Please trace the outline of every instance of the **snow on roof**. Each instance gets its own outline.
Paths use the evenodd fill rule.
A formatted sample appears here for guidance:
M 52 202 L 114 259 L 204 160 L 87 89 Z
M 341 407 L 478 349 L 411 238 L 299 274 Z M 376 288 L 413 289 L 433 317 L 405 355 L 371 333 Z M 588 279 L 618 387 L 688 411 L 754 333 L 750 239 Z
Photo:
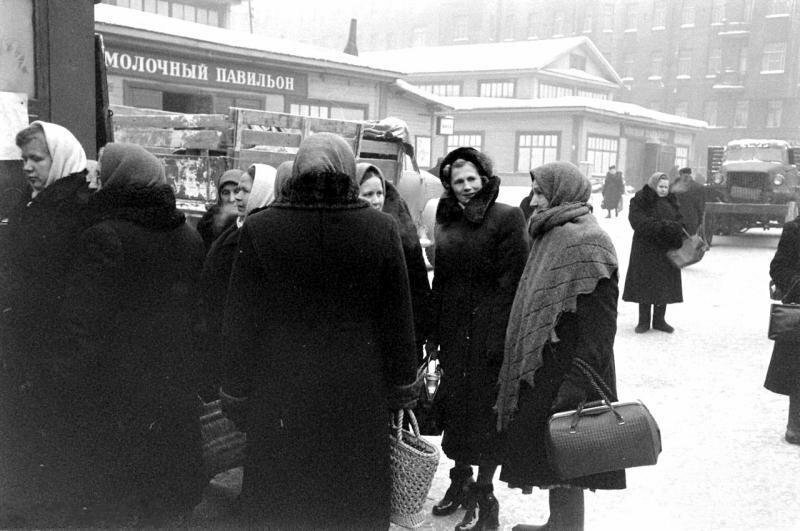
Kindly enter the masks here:
M 523 110 L 564 109 L 570 108 L 609 113 L 637 119 L 641 119 L 689 128 L 704 129 L 708 127 L 707 122 L 652 110 L 635 104 L 610 100 L 575 96 L 556 98 L 526 99 L 471 97 L 441 97 L 445 102 L 453 107 L 455 111 Z
M 221 45 L 246 51 L 270 55 L 279 60 L 302 60 L 308 62 L 318 63 L 322 66 L 367 71 L 377 77 L 398 77 L 398 72 L 385 69 L 376 68 L 373 63 L 362 58 L 325 48 L 283 39 L 278 39 L 191 22 L 137 10 L 100 3 L 95 5 L 95 21 L 101 31 L 103 26 L 114 26 L 149 32 Z
M 584 36 L 566 38 L 443 46 L 421 47 L 363 53 L 362 57 L 371 61 L 375 66 L 411 74 L 483 71 L 503 71 L 536 70 L 543 69 L 560 57 L 578 47 L 585 46 L 599 63 L 608 71 L 610 77 L 616 82 L 621 84 L 621 80 L 610 64 L 603 56 L 589 38 Z
M 401 79 L 397 79 L 395 82 L 395 86 L 404 91 L 414 95 L 421 99 L 449 110 L 453 108 L 450 104 L 446 102 L 444 97 L 437 96 L 421 89 Z

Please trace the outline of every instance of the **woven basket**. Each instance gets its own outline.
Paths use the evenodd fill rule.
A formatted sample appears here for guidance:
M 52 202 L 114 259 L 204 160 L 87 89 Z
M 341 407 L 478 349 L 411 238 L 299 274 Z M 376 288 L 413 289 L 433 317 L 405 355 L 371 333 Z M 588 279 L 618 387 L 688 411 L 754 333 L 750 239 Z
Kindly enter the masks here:
M 418 528 L 425 520 L 423 508 L 439 463 L 439 451 L 434 445 L 420 437 L 418 425 L 412 410 L 401 410 L 397 412 L 390 437 L 390 459 L 392 476 L 391 509 L 390 521 L 397 525 L 408 528 Z M 403 424 L 404 414 L 408 415 L 411 431 L 402 428 Z
M 210 478 L 220 473 L 243 465 L 244 461 L 246 441 L 245 434 L 237 430 L 235 425 L 222 413 L 220 400 L 201 404 L 201 427 L 203 458 L 203 466 L 206 476 Z

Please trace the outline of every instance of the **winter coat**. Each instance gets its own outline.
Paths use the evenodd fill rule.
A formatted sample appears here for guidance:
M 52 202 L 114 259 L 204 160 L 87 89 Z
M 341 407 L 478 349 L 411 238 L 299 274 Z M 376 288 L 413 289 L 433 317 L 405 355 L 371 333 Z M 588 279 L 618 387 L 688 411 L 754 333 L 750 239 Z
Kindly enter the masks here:
M 68 282 L 62 317 L 67 326 L 66 343 L 72 351 L 70 358 L 90 412 L 85 438 L 92 455 L 92 465 L 79 480 L 95 487 L 95 500 L 87 504 L 99 523 L 121 522 L 128 526 L 132 519 L 162 513 L 179 514 L 190 510 L 199 500 L 204 485 L 196 381 L 196 327 L 199 320 L 199 277 L 205 251 L 201 238 L 176 209 L 174 193 L 167 184 L 103 186 L 104 188 L 93 196 L 94 224 L 83 233 L 79 253 Z M 103 172 L 106 168 L 106 157 L 120 150 L 150 160 L 151 155 L 109 143 L 103 157 Z
M 614 172 L 616 173 L 607 172 L 602 189 L 603 201 L 602 208 L 609 210 L 616 209 L 620 203 L 622 197 L 625 191 L 622 172 Z
M 219 237 L 229 229 L 231 225 L 235 225 L 237 217 L 233 215 L 228 218 L 219 229 L 216 225 L 216 219 L 220 214 L 220 206 L 216 204 L 208 209 L 197 223 L 197 230 L 203 239 L 206 250 L 209 252 L 213 244 Z
M 580 358 L 596 369 L 605 383 L 616 393 L 615 369 L 613 348 L 616 331 L 618 281 L 615 273 L 613 278 L 600 280 L 592 293 L 578 296 L 576 312 L 562 314 L 555 329 L 559 342 L 545 344 L 544 365 L 536 372 L 534 388 L 523 382 L 520 392 L 519 409 L 508 431 L 506 453 L 500 477 L 512 487 L 563 485 L 594 489 L 625 489 L 625 471 L 621 470 L 564 480 L 555 473 L 549 463 L 545 443 L 548 417 L 554 412 L 574 409 L 584 400 L 591 401 L 601 399 L 583 375 L 572 363 L 572 358 Z
M 320 132 L 302 142 L 291 176 L 277 202 L 250 216 L 240 231 L 239 249 L 232 274 L 226 314 L 227 327 L 231 330 L 223 391 L 236 397 L 246 397 L 239 425 L 247 432 L 248 444 L 241 498 L 242 508 L 263 527 L 262 517 L 277 528 L 304 528 L 386 529 L 389 521 L 390 483 L 388 421 L 395 390 L 415 391 L 416 365 L 411 304 L 404 258 L 396 222 L 358 199 L 354 157 L 342 139 Z M 311 157 L 315 155 L 337 165 L 335 170 Z
M 703 224 L 705 204 L 705 188 L 690 177 L 684 186 L 680 181 L 673 188 L 673 192 L 677 200 L 682 220 L 683 225 L 689 234 L 696 234 L 700 225 Z
M 531 206 L 531 202 L 533 197 L 533 191 L 531 190 L 527 196 L 521 200 L 519 207 L 522 211 L 524 215 L 526 221 L 531 217 L 535 209 Z
M 25 521 L 30 525 L 47 527 L 65 525 L 58 518 L 80 508 L 83 496 L 74 492 L 74 477 L 84 467 L 83 436 L 73 420 L 78 400 L 73 391 L 62 378 L 65 367 L 63 352 L 63 324 L 58 316 L 64 297 L 65 279 L 77 250 L 80 234 L 87 227 L 86 207 L 90 193 L 84 171 L 61 178 L 43 190 L 32 200 L 25 200 L 10 214 L 7 235 L 0 252 L 0 358 L 0 464 L 0 515 L 7 514 L 6 507 L 16 506 L 33 519 Z
M 775 284 L 785 295 L 784 303 L 800 303 L 800 217 L 792 221 L 785 224 L 776 252 L 770 264 L 770 275 Z M 800 358 L 797 354 L 800 344 L 788 342 L 779 342 L 775 341 L 773 351 L 764 386 L 769 390 L 779 394 L 788 395 L 800 392 Z
M 623 296 L 624 301 L 648 304 L 663 305 L 682 302 L 681 270 L 673 265 L 666 256 L 666 251 L 681 247 L 683 236 L 681 218 L 675 196 L 671 194 L 661 199 L 653 189 L 646 185 L 630 201 L 629 220 L 634 231 L 630 257 Z
M 499 191 L 499 179 L 493 176 L 462 209 L 454 197 L 446 195 L 441 199 L 437 210 L 435 235 L 436 259 L 432 292 L 432 339 L 440 344 L 439 360 L 445 373 L 437 397 L 442 407 L 444 429 L 442 447 L 448 458 L 464 463 L 479 464 L 498 461 L 500 448 L 493 409 L 496 399 L 498 374 L 503 361 L 506 326 L 518 283 L 527 259 L 528 245 L 523 215 L 521 209 L 496 202 Z

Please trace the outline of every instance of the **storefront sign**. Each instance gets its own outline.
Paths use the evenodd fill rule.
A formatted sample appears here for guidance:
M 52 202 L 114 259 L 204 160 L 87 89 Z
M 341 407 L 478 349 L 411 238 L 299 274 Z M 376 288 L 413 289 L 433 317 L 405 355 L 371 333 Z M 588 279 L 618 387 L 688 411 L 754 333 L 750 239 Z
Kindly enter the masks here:
M 437 124 L 436 131 L 438 135 L 452 135 L 454 131 L 454 118 L 451 116 L 438 116 L 437 119 Z
M 669 131 L 624 124 L 623 127 L 623 136 L 631 138 L 638 138 L 645 139 L 667 144 L 671 143 L 671 132 Z
M 110 73 L 134 75 L 154 79 L 174 81 L 178 80 L 184 83 L 233 89 L 244 89 L 260 93 L 276 93 L 289 94 L 306 97 L 308 85 L 307 76 L 293 72 L 260 67 L 254 64 L 248 64 L 187 61 L 151 53 L 144 53 L 107 49 L 105 53 L 105 62 Z

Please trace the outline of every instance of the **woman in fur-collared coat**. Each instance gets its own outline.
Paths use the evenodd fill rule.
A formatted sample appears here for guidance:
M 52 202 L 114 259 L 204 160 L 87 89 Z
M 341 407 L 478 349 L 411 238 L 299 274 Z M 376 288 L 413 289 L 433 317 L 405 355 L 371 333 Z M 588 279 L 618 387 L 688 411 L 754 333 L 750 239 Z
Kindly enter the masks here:
M 409 404 L 415 399 L 416 362 L 411 305 L 407 276 L 397 223 L 360 200 L 354 156 L 350 146 L 338 135 L 319 133 L 304 139 L 298 151 L 290 178 L 273 204 L 249 217 L 241 230 L 238 253 L 231 279 L 226 315 L 230 342 L 222 394 L 223 404 L 238 426 L 247 433 L 248 445 L 240 505 L 253 526 L 275 529 L 387 529 L 389 522 L 390 500 L 389 424 L 390 410 Z
M 492 478 L 499 462 L 500 448 L 493 410 L 497 389 L 497 378 L 503 358 L 506 325 L 518 282 L 526 261 L 528 249 L 523 213 L 519 208 L 497 203 L 500 180 L 493 175 L 491 159 L 473 148 L 458 148 L 447 155 L 441 164 L 440 177 L 446 190 L 437 208 L 435 233 L 436 257 L 432 293 L 432 321 L 429 350 L 440 347 L 439 359 L 445 375 L 437 395 L 443 410 L 443 451 L 457 463 L 450 473 L 451 484 L 445 496 L 433 509 L 435 515 L 452 514 L 462 503 L 468 510 L 461 525 L 464 530 L 479 526 L 486 529 L 498 526 L 498 504 L 493 495 Z M 472 479 L 472 465 L 479 465 L 477 485 Z

